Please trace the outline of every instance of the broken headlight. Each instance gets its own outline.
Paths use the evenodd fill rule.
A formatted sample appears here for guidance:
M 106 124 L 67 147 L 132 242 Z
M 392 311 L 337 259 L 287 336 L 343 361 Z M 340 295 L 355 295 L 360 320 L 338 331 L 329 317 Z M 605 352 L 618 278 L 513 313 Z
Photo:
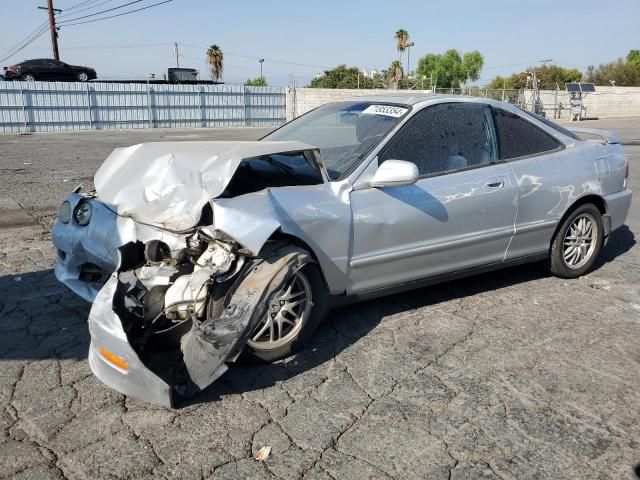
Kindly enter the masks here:
M 66 224 L 70 221 L 71 215 L 71 206 L 69 202 L 68 201 L 64 201 L 61 205 L 58 211 L 58 218 L 62 223 Z
M 88 225 L 90 221 L 92 213 L 92 206 L 90 202 L 85 200 L 82 200 L 75 209 L 74 213 L 74 217 L 78 224 L 82 226 Z

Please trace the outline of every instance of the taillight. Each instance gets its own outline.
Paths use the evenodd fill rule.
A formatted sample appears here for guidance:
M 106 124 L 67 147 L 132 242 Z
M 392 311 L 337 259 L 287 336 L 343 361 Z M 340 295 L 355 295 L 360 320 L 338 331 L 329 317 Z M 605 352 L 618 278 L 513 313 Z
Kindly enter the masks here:
M 12 72 L 17 72 L 17 67 L 15 66 L 8 66 L 10 67 L 5 67 L 5 71 Z

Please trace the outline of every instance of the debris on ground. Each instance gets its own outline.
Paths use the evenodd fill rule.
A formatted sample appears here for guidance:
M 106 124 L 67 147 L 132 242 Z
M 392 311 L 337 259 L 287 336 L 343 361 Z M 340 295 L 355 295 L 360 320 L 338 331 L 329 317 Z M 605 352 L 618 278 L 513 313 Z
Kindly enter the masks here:
M 266 461 L 270 454 L 271 450 L 271 446 L 264 446 L 258 450 L 254 457 L 257 461 L 263 462 Z

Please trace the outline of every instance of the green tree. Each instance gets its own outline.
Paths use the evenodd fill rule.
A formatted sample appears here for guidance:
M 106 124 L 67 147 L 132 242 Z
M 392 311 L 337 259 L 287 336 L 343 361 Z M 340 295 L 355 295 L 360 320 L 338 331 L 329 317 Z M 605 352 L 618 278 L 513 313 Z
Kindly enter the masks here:
M 513 84 L 512 77 L 507 77 L 497 76 L 492 79 L 490 83 L 486 85 L 486 89 L 509 89 L 509 90 L 514 88 Z
M 613 82 L 617 86 L 640 86 L 640 63 L 636 63 L 633 54 L 629 61 L 629 54 L 626 60 L 622 58 L 610 63 L 597 66 L 599 67 L 588 66 L 586 76 L 587 81 L 600 85 L 609 85 Z
M 582 80 L 582 74 L 579 70 L 575 69 L 564 68 L 556 65 L 535 67 L 536 76 L 539 89 L 548 90 L 554 90 L 557 88 L 564 89 L 565 83 L 578 82 Z M 507 84 L 506 88 L 518 89 L 525 88 L 532 88 L 533 66 L 525 71 L 514 73 L 511 77 L 506 79 Z M 487 88 L 502 88 L 502 77 L 496 77 Z
M 391 62 L 389 68 L 385 71 L 385 75 L 388 83 L 388 87 L 391 89 L 397 90 L 403 77 L 403 70 L 401 64 L 399 60 L 395 60 Z
M 536 77 L 539 89 L 547 90 L 564 89 L 566 83 L 578 82 L 582 80 L 582 73 L 578 70 L 574 68 L 573 69 L 565 68 L 556 65 L 542 66 L 536 69 Z
M 442 54 L 428 54 L 422 57 L 418 61 L 418 66 L 416 70 L 417 78 L 433 78 L 434 85 L 441 88 L 457 88 L 469 81 L 473 81 L 478 79 L 484 62 L 482 55 L 477 51 L 467 52 L 462 55 L 455 49 L 451 49 Z
M 213 80 L 217 81 L 221 78 L 223 71 L 223 66 L 224 56 L 222 51 L 218 45 L 212 44 L 208 49 L 206 54 L 207 58 L 207 63 Z
M 627 62 L 633 63 L 639 66 L 640 68 L 640 50 L 636 49 L 634 49 L 629 51 L 626 58 Z
M 266 78 L 264 76 L 260 76 L 253 79 L 247 79 L 244 84 L 246 86 L 268 86 Z
M 376 88 L 374 80 L 356 67 L 347 67 L 344 63 L 334 68 L 323 72 L 323 74 L 311 81 L 309 87 L 314 88 L 326 88 L 353 89 L 358 88 L 365 89 Z

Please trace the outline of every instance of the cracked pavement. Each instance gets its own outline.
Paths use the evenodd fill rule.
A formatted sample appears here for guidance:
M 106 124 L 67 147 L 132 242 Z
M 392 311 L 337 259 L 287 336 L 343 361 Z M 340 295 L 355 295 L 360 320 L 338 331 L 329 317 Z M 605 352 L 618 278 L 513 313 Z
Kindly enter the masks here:
M 0 310 L 3 333 L 0 337 L 0 478 L 145 478 L 418 479 L 632 479 L 640 458 L 640 253 L 633 233 L 640 231 L 640 200 L 635 196 L 627 225 L 614 233 L 592 273 L 576 281 L 549 277 L 539 265 L 529 265 L 439 285 L 335 310 L 320 328 L 307 348 L 292 358 L 271 365 L 233 366 L 219 381 L 182 408 L 170 410 L 127 398 L 101 384 L 91 373 L 86 359 L 89 341 L 86 320 L 90 306 L 57 283 L 52 271 L 55 257 L 48 232 L 59 202 L 78 182 L 90 183 L 93 173 L 113 147 L 153 140 L 259 138 L 265 129 L 216 129 L 62 133 L 25 136 L 0 136 Z M 640 185 L 640 120 L 585 121 L 581 126 L 609 129 L 621 134 L 631 165 L 630 187 Z M 273 448 L 266 462 L 254 461 L 253 454 L 266 444 Z

